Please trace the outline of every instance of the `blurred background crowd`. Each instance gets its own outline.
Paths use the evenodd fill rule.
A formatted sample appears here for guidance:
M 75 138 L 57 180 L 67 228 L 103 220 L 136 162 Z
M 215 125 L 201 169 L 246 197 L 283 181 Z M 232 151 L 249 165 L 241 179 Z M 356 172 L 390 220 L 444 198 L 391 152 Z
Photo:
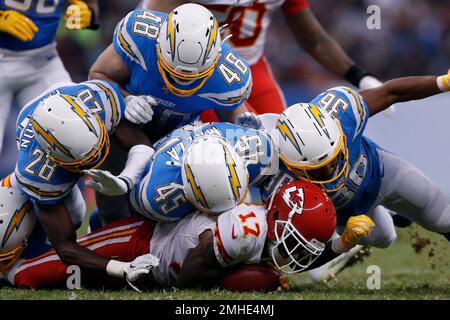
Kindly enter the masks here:
M 442 74 L 446 72 L 450 65 L 450 0 L 311 0 L 310 5 L 317 18 L 330 35 L 338 41 L 349 55 L 359 64 L 382 80 L 407 75 Z M 324 89 L 342 82 L 325 70 L 300 49 L 287 27 L 280 11 L 274 20 L 269 31 L 266 52 L 275 76 L 279 81 L 289 103 L 310 99 Z M 113 31 L 117 22 L 128 12 L 134 9 L 139 1 L 109 0 L 100 0 L 101 17 L 100 22 L 101 28 L 97 31 L 70 32 L 61 27 L 58 33 L 58 49 L 66 68 L 72 76 L 73 81 L 78 82 L 85 80 L 90 67 L 100 53 L 111 43 Z M 0 176 L 4 176 L 13 170 L 16 154 L 14 134 L 17 111 L 12 113 L 5 148 L 0 160 Z M 378 5 L 381 10 L 381 29 L 370 30 L 365 26 L 369 15 L 366 11 L 368 6 L 373 4 Z

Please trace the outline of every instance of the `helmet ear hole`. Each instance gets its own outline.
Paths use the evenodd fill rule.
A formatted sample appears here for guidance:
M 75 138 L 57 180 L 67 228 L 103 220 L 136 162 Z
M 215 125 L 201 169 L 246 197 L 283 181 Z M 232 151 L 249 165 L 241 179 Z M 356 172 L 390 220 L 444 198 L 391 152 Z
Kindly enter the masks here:
M 279 211 L 278 210 L 273 213 L 273 218 L 274 220 L 278 220 L 279 215 Z

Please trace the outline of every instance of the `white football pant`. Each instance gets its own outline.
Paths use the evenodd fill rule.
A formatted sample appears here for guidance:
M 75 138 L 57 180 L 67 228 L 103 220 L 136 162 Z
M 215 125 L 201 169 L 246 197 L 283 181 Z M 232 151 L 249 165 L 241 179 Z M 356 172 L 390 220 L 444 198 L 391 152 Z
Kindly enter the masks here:
M 0 154 L 2 150 L 5 129 L 11 107 L 14 100 L 21 108 L 31 100 L 53 85 L 60 82 L 67 82 L 71 81 L 68 73 L 65 69 L 59 56 L 56 49 L 56 43 L 53 43 L 37 49 L 22 51 L 11 51 L 0 48 L 0 147 Z M 16 121 L 16 119 L 11 119 L 11 121 Z
M 368 214 L 374 221 L 376 227 L 371 235 L 363 239 L 362 244 L 372 245 L 373 247 L 385 248 L 392 244 L 397 238 L 394 224 L 390 213 L 386 208 L 411 220 L 426 229 L 435 232 L 442 233 L 446 233 L 450 232 L 450 205 L 448 200 L 441 190 L 426 176 L 418 169 L 410 163 L 386 151 L 379 149 L 378 152 L 381 164 L 384 168 L 384 175 L 382 179 L 380 191 L 376 203 L 373 208 Z

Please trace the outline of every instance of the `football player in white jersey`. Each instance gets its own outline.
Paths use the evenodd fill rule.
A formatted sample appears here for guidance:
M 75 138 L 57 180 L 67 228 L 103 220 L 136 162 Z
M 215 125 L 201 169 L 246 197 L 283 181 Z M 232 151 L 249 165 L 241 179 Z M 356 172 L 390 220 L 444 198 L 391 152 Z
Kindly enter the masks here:
M 64 67 L 56 49 L 55 36 L 65 3 L 69 4 L 65 14 L 66 28 L 71 30 L 88 29 L 97 29 L 98 4 L 97 0 L 71 0 L 67 1 L 61 0 L 6 0 L 0 2 L 0 68 L 1 72 L 0 83 L 0 99 L 2 103 L 0 111 L 0 152 L 1 154 L 5 127 L 11 106 L 14 102 L 21 107 L 50 87 L 58 83 L 70 81 L 70 77 Z
M 378 80 L 360 67 L 349 57 L 335 40 L 324 30 L 311 11 L 307 0 L 199 0 L 195 1 L 179 0 L 146 0 L 141 4 L 145 8 L 168 12 L 181 3 L 196 2 L 206 6 L 211 10 L 222 25 L 228 25 L 223 29 L 224 36 L 233 35 L 228 41 L 235 51 L 250 64 L 254 80 L 252 92 L 248 100 L 250 106 L 257 114 L 270 113 L 281 113 L 287 106 L 283 95 L 273 75 L 269 64 L 264 53 L 264 48 L 266 44 L 266 38 L 273 15 L 279 10 L 283 12 L 288 26 L 300 46 L 307 52 L 319 63 L 331 72 L 347 80 L 354 85 L 362 89 L 367 89 L 381 84 Z M 206 111 L 202 116 L 202 120 L 206 122 L 219 120 L 211 111 Z
M 354 247 L 362 236 L 369 234 L 374 226 L 371 220 L 365 216 L 355 217 L 341 236 L 335 236 L 336 214 L 331 201 L 321 189 L 307 182 L 300 181 L 287 184 L 278 190 L 266 208 L 256 204 L 242 204 L 217 216 L 210 216 L 196 212 L 189 215 L 179 222 L 154 224 L 147 220 L 135 217 L 121 220 L 78 239 L 81 245 L 92 246 L 97 253 L 110 257 L 116 257 L 123 261 L 131 261 L 137 256 L 150 253 L 159 259 L 159 264 L 149 274 L 147 286 L 157 285 L 163 287 L 211 287 L 217 285 L 222 277 L 226 275 L 228 267 L 240 264 L 255 264 L 265 260 L 274 264 L 277 269 L 285 273 L 299 273 L 320 264 L 322 257 Z M 20 259 L 4 273 L 4 277 L 12 284 L 19 287 L 34 288 L 53 286 L 64 286 L 68 277 L 67 268 L 51 250 L 33 259 Z M 87 277 L 81 282 L 97 280 L 98 285 L 110 284 L 111 280 L 103 277 L 99 280 Z

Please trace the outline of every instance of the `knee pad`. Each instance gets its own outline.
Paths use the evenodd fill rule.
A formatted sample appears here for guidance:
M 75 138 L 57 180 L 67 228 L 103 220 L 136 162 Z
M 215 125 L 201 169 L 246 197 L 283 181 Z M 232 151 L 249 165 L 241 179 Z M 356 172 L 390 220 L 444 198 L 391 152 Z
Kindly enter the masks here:
M 377 239 L 373 246 L 384 249 L 389 247 L 390 246 L 395 242 L 397 238 L 397 234 L 396 233 L 392 233 L 394 234 L 384 236 Z

